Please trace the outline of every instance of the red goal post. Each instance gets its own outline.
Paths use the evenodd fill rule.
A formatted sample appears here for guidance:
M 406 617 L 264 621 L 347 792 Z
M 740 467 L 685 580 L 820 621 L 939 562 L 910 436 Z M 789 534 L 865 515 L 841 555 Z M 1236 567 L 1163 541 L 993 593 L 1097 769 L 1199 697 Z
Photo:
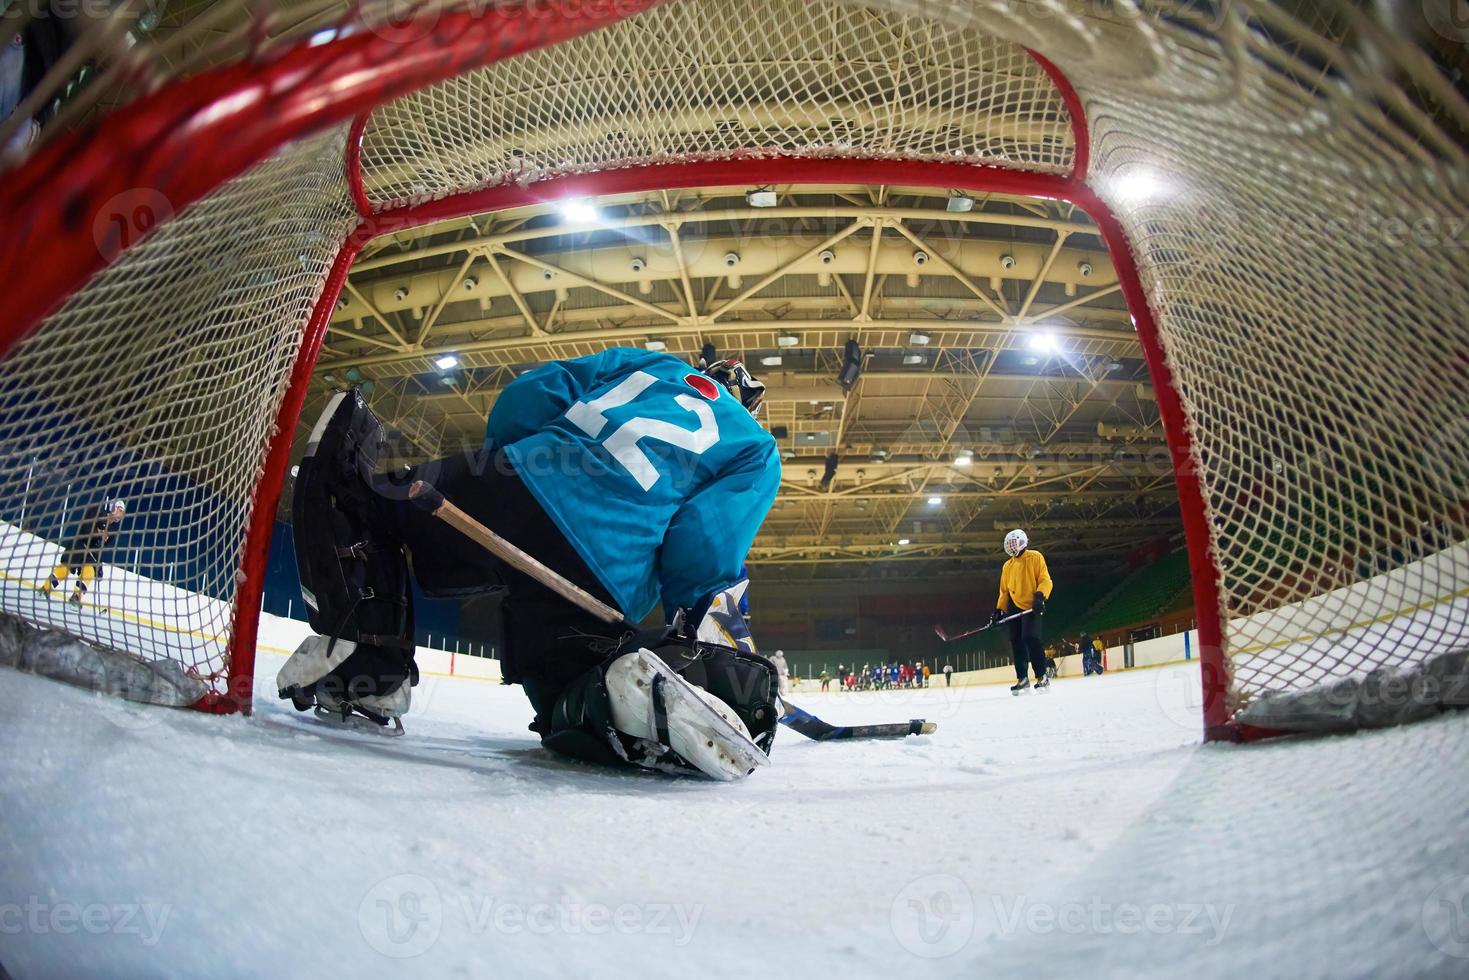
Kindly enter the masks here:
M 1 394 L 48 394 L 47 377 L 72 370 L 106 393 L 107 368 L 71 352 L 78 337 L 123 344 L 159 335 L 145 310 L 114 316 L 111 289 L 143 288 L 193 299 L 190 340 L 209 343 L 243 321 L 260 342 L 228 355 L 269 366 L 257 377 L 219 382 L 253 414 L 245 450 L 259 460 L 232 474 L 195 461 L 186 481 L 176 474 L 202 437 L 182 422 L 144 484 L 173 510 L 208 509 L 228 482 L 226 517 L 200 531 L 209 544 L 181 577 L 174 551 L 196 557 L 197 542 L 154 532 L 150 559 L 135 561 L 136 580 L 212 597 L 224 606 L 193 605 L 172 592 L 148 602 L 187 606 L 163 646 L 209 683 L 200 708 L 248 711 L 265 559 L 295 426 L 343 281 L 358 253 L 373 237 L 432 222 L 550 199 L 689 187 L 848 182 L 929 186 L 1070 201 L 1093 217 L 1110 253 L 1149 367 L 1174 467 L 1190 554 L 1203 668 L 1202 719 L 1211 738 L 1259 734 L 1232 719 L 1250 697 L 1414 659 L 1410 646 L 1331 655 L 1341 623 L 1307 604 L 1348 604 L 1351 623 L 1458 597 L 1469 581 L 1455 547 L 1465 536 L 1464 516 L 1442 492 L 1423 505 L 1389 497 L 1395 526 L 1442 513 L 1448 540 L 1431 572 L 1384 596 L 1369 591 L 1380 575 L 1339 568 L 1355 555 L 1353 534 L 1373 528 L 1372 508 L 1350 506 L 1347 484 L 1309 471 L 1277 473 L 1273 461 L 1299 448 L 1336 454 L 1346 431 L 1278 439 L 1269 404 L 1304 381 L 1288 364 L 1228 364 L 1226 350 L 1285 320 L 1267 301 L 1353 256 L 1342 249 L 1319 256 L 1271 255 L 1289 266 L 1269 282 L 1248 248 L 1264 247 L 1279 180 L 1244 181 L 1259 201 L 1230 194 L 1237 169 L 1219 156 L 1260 141 L 1254 86 L 1279 97 L 1281 115 L 1324 98 L 1309 86 L 1281 97 L 1277 75 L 1246 79 L 1226 117 L 1239 131 L 1210 131 L 1216 109 L 1184 99 L 1148 131 L 1171 86 L 1189 83 L 1209 95 L 1240 54 L 1281 62 L 1288 48 L 1237 33 L 1244 21 L 1322 39 L 1268 3 L 1226 12 L 1212 26 L 1189 19 L 1103 23 L 1091 37 L 1063 16 L 1017 24 L 981 3 L 886 3 L 880 15 L 847 4 L 762 1 L 740 11 L 751 26 L 740 32 L 716 2 L 564 1 L 427 10 L 387 30 L 335 30 L 168 84 L 76 132 L 54 135 L 0 185 L 11 229 L 0 244 L 0 265 L 14 286 L 14 314 L 0 331 Z M 458 106 L 494 104 L 485 76 L 497 64 L 542 94 L 586 83 L 577 65 L 631 65 L 650 54 L 645 36 L 673 37 L 693 26 L 708 29 L 710 48 L 743 40 L 771 66 L 732 107 L 690 87 L 683 108 L 736 120 L 713 134 L 650 123 L 636 152 L 609 155 L 607 133 L 566 133 L 538 170 L 475 165 L 438 183 L 419 180 L 410 164 L 427 161 L 447 173 L 495 134 L 411 130 L 440 107 L 451 129 Z M 300 259 L 286 315 L 211 303 L 171 277 L 180 242 L 165 242 L 169 225 L 144 229 L 106 216 L 144 192 L 184 225 L 217 205 L 239 235 L 257 231 L 229 196 L 265 167 L 270 184 L 328 204 L 271 203 L 261 250 Z M 788 80 L 769 48 L 791 24 L 792 60 L 821 71 L 821 44 L 900 64 L 917 36 L 922 68 L 937 68 L 931 104 L 897 87 L 880 93 L 912 117 L 864 132 L 868 141 L 836 145 L 816 117 L 823 112 L 869 121 L 868 84 L 828 70 L 851 85 L 804 117 L 794 96 L 809 80 Z M 1424 114 L 1374 148 L 1448 187 L 1424 207 L 1464 202 L 1465 158 L 1445 148 Z M 160 641 L 141 610 L 116 621 L 59 624 L 92 641 L 149 656 Z M 1141 165 L 1179 174 L 1202 197 L 1161 205 L 1126 200 L 1117 177 Z M 1379 304 L 1386 336 L 1435 337 L 1463 358 L 1465 323 L 1424 327 L 1419 310 L 1404 318 Z M 1427 386 L 1439 424 L 1467 416 L 1462 360 Z M 46 535 L 22 533 L 1 560 L 11 581 L 32 576 Z M 115 474 L 132 473 L 148 428 L 140 423 L 100 450 Z M 1452 308 L 1465 271 L 1440 260 L 1420 278 L 1423 292 Z M 0 439 L 24 438 L 42 456 L 66 448 L 28 417 L 0 426 Z M 987 143 L 939 111 L 955 103 L 971 115 L 984 111 L 1003 140 Z M 248 289 L 278 298 L 285 273 L 252 268 L 249 244 L 240 265 Z M 1297 530 L 1302 507 L 1286 490 L 1329 512 L 1339 534 Z M 100 406 L 83 402 L 36 412 L 65 429 Z M 1201 244 L 1189 223 L 1205 217 L 1241 239 Z M 1347 139 L 1315 147 L 1337 167 L 1360 156 Z M 1331 336 L 1321 312 L 1284 304 L 1320 338 Z M 212 384 L 227 367 L 202 361 L 182 376 Z M 1432 478 L 1405 464 L 1391 474 L 1427 491 Z M 184 229 L 182 243 L 221 248 L 209 230 Z M 1386 47 L 1420 81 L 1428 69 L 1396 47 Z M 1111 39 L 1150 63 L 1140 68 L 1102 46 Z M 1434 641 L 1463 644 L 1467 631 L 1451 623 Z M 559 110 L 569 131 L 591 99 Z M 139 395 L 127 403 L 150 420 L 158 410 Z M 1350 391 L 1342 374 L 1325 379 L 1333 397 Z M 1239 652 L 1257 646 L 1268 652 L 1256 667 Z M 998 38 L 984 32 L 980 12 L 995 15 Z M 1385 447 L 1402 435 L 1392 426 L 1374 439 Z M 1276 157 L 1299 162 L 1295 145 L 1280 145 Z M 691 74 L 722 79 L 714 61 Z M 13 495 L 15 480 L 0 485 L 0 505 Z M 114 236 L 146 229 L 140 243 Z

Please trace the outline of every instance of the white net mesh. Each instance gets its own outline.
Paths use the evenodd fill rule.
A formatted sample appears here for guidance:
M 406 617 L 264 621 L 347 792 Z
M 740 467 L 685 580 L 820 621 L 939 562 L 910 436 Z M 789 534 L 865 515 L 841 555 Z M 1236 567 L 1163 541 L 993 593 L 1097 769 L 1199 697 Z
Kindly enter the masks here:
M 1073 152 L 1069 119 L 1053 85 L 1033 58 L 1012 42 L 930 20 L 800 0 L 766 0 L 752 7 L 715 0 L 695 0 L 660 7 L 594 34 L 463 76 L 375 110 L 363 143 L 363 169 L 369 198 L 378 209 L 506 182 L 660 162 L 717 159 L 749 153 L 959 161 L 1050 172 L 1069 170 Z
M 1469 643 L 1469 455 L 1469 265 L 1462 257 L 1469 203 L 1469 164 L 1461 144 L 1469 107 L 1398 24 L 1384 25 L 1351 5 L 1200 4 L 1072 10 L 1059 4 L 899 0 L 867 3 L 692 0 L 671 3 L 599 33 L 476 72 L 375 110 L 365 131 L 362 176 L 377 210 L 513 181 L 666 162 L 774 154 L 955 161 L 1066 175 L 1075 164 L 1069 119 L 1055 87 L 1023 47 L 1046 54 L 1077 87 L 1091 132 L 1090 185 L 1114 211 L 1130 238 L 1195 443 L 1232 673 L 1231 701 L 1424 658 Z M 137 548 L 136 575 L 227 600 L 251 477 L 300 325 L 348 219 L 330 147 L 290 147 L 271 165 L 295 176 L 247 193 L 235 182 L 87 287 L 6 365 L 6 397 L 32 399 L 3 422 L 5 521 L 36 529 L 13 539 L 6 598 L 32 617 L 52 608 L 14 585 L 34 584 L 83 501 L 121 489 L 138 453 L 191 488 L 132 492 L 145 522 L 149 493 L 163 494 L 159 533 Z M 242 272 L 222 280 L 205 257 L 232 246 L 285 263 L 291 273 L 268 283 Z M 302 201 L 314 201 L 319 243 L 303 223 L 288 228 L 313 258 L 269 232 L 271 201 Z M 74 480 L 23 491 L 32 456 L 73 461 L 78 448 L 98 460 Z M 210 649 L 224 620 L 216 616 L 178 630 L 170 645 Z M 220 209 L 196 254 L 168 247 L 205 208 Z M 154 634 L 113 617 L 93 628 L 146 647 Z M 179 353 L 163 361 L 141 356 L 161 348 Z
M 11 353 L 0 368 L 0 607 L 31 621 L 64 629 L 108 648 L 175 662 L 222 689 L 241 551 L 266 442 L 309 314 L 353 217 L 341 171 L 342 131 L 287 149 L 231 182 L 124 255 Z M 169 216 L 167 201 L 142 190 L 114 201 L 96 229 L 100 248 L 118 228 L 132 235 Z M 106 501 L 125 501 L 123 519 L 97 531 Z

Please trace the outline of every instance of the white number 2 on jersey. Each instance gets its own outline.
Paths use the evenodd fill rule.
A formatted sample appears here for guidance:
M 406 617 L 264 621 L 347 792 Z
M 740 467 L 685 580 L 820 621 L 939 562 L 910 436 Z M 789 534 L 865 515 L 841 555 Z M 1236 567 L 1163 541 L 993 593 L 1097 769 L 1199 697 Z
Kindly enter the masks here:
M 641 439 L 652 438 L 701 456 L 719 440 L 719 430 L 713 411 L 705 399 L 689 394 L 681 394 L 674 397 L 675 404 L 697 416 L 699 427 L 693 431 L 666 421 L 639 416 L 629 419 L 602 442 L 607 450 L 634 478 L 645 491 L 651 489 L 662 476 L 638 443 Z M 633 401 L 658 380 L 645 372 L 635 371 L 600 398 L 572 405 L 566 414 L 566 418 L 593 438 L 597 438 L 608 423 L 605 412 Z

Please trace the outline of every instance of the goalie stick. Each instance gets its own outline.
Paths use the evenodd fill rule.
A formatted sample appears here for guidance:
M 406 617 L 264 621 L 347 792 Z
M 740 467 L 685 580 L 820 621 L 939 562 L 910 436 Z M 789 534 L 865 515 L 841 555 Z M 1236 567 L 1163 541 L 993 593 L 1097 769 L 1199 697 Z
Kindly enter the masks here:
M 1033 610 L 1027 609 L 984 625 L 950 637 L 940 625 L 935 625 L 934 630 L 943 642 L 951 642 L 983 632 L 996 625 L 1006 623 L 1030 614 Z
M 622 623 L 624 618 L 620 613 L 492 531 L 450 502 L 430 484 L 424 481 L 415 481 L 409 488 L 408 497 L 414 504 L 438 518 L 516 569 L 542 583 L 569 601 L 608 623 Z M 937 726 L 921 719 L 899 724 L 852 726 L 833 726 L 781 699 L 787 710 L 780 721 L 799 733 L 818 741 L 841 739 L 896 737 L 931 733 Z
M 786 711 L 780 722 L 807 737 L 817 741 L 878 738 L 890 738 L 929 734 L 936 730 L 936 724 L 922 719 L 914 719 L 904 723 L 875 724 L 850 726 L 835 726 L 820 719 L 783 699 Z

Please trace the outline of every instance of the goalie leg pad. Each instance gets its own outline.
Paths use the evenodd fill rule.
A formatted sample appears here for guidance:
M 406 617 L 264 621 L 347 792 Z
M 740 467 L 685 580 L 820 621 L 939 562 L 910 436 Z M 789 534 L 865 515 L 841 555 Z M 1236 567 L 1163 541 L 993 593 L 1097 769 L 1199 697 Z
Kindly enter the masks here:
M 767 761 L 766 747 L 755 742 L 735 708 L 686 680 L 659 654 L 645 648 L 633 647 L 585 673 L 560 693 L 542 741 L 547 748 L 586 761 L 613 766 L 634 766 L 676 774 L 702 774 L 724 781 L 742 778 Z
M 732 710 L 760 749 L 769 755 L 783 710 L 779 703 L 779 680 L 777 670 L 767 658 L 745 650 L 696 642 L 691 646 L 676 641 L 658 646 L 655 652 L 687 681 L 709 693 Z
M 401 543 L 379 510 L 378 492 L 387 485 L 375 474 L 386 433 L 355 388 L 333 396 L 313 430 L 296 479 L 292 506 L 298 568 L 312 628 L 320 633 L 374 646 L 394 647 L 411 650 L 412 612 L 407 563 Z
M 630 759 L 652 768 L 689 766 L 717 780 L 728 781 L 742 778 L 769 761 L 734 710 L 714 695 L 685 680 L 654 652 L 644 649 L 621 655 L 607 668 L 605 681 L 614 729 L 632 740 Z

